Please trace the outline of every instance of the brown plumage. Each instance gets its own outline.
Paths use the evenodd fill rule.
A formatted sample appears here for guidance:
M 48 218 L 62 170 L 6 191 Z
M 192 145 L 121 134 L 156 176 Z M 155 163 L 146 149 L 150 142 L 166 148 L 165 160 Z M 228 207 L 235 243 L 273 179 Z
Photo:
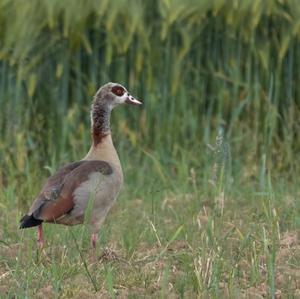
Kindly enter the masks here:
M 99 89 L 94 98 L 91 114 L 92 126 L 92 137 L 93 141 L 90 151 L 83 160 L 71 163 L 63 167 L 55 174 L 49 177 L 42 190 L 33 203 L 28 213 L 20 220 L 20 228 L 25 228 L 34 226 L 38 226 L 38 237 L 39 245 L 43 246 L 42 231 L 42 222 L 54 223 L 68 225 L 82 224 L 84 220 L 85 211 L 88 205 L 89 200 L 92 200 L 93 206 L 90 225 L 92 226 L 92 246 L 96 246 L 97 234 L 109 210 L 117 197 L 123 181 L 123 177 L 121 165 L 116 151 L 112 142 L 110 128 L 110 115 L 113 108 L 118 105 L 124 103 L 140 105 L 141 103 L 130 95 L 124 87 L 119 84 L 113 83 L 108 83 Z

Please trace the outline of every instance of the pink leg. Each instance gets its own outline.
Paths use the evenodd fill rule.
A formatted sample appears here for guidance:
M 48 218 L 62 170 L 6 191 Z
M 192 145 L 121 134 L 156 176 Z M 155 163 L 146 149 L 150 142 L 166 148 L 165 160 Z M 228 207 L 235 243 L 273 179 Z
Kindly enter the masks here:
M 43 248 L 44 247 L 43 232 L 42 228 L 42 224 L 41 223 L 38 227 L 38 246 L 39 248 Z
M 98 234 L 96 233 L 92 233 L 91 238 L 91 243 L 93 248 L 96 249 L 96 245 Z

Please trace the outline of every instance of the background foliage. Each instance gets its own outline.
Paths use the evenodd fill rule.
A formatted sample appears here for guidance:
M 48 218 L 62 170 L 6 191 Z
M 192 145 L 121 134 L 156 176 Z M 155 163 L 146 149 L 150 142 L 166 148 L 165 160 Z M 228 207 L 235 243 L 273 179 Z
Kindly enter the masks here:
M 215 156 L 206 145 L 214 142 L 220 127 L 224 127 L 226 140 L 231 145 L 219 150 L 231 166 L 231 192 L 243 197 L 241 190 L 269 191 L 275 181 L 275 187 L 283 193 L 287 187 L 294 195 L 300 164 L 300 90 L 300 6 L 298 0 L 214 0 L 210 1 L 182 0 L 113 0 L 52 0 L 46 1 L 0 0 L 0 187 L 4 212 L 12 205 L 19 207 L 16 218 L 25 210 L 45 177 L 63 163 L 82 158 L 90 146 L 89 110 L 92 97 L 100 86 L 109 81 L 122 83 L 145 104 L 141 109 L 122 107 L 113 112 L 113 136 L 124 167 L 128 189 L 124 198 L 148 198 L 154 214 L 153 202 L 162 202 L 157 190 L 183 194 L 194 192 L 197 208 L 210 193 L 209 181 Z M 296 207 L 288 211 L 287 222 L 292 225 L 299 222 Z
M 244 159 L 257 162 L 265 153 L 278 170 L 296 171 L 298 158 L 293 154 L 299 150 L 299 71 L 299 59 L 300 9 L 297 1 L 178 1 L 62 1 L 4 1 L 0 2 L 1 44 L 0 54 L 1 64 L 1 149 L 7 155 L 0 160 L 5 169 L 7 163 L 19 164 L 21 171 L 27 159 L 36 154 L 44 161 L 44 157 L 55 157 L 59 162 L 71 147 L 81 152 L 82 143 L 86 147 L 89 140 L 87 133 L 89 124 L 88 113 L 91 98 L 99 86 L 108 81 L 122 82 L 145 103 L 143 112 L 126 109 L 119 110 L 114 122 L 117 141 L 126 139 L 144 148 L 165 153 L 175 158 L 178 151 L 183 148 L 194 153 L 196 149 L 211 141 L 219 125 L 224 124 L 232 147 L 239 153 L 245 153 Z M 17 148 L 18 155 L 8 152 Z M 200 159 L 202 149 L 195 159 Z

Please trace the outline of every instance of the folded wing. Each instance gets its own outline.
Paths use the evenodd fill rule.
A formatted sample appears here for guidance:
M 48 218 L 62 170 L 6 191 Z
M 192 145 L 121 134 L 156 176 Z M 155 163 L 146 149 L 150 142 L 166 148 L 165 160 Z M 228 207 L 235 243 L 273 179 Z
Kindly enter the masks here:
M 67 217 L 63 217 L 69 215 L 76 205 L 75 194 L 75 190 L 80 189 L 80 186 L 89 186 L 88 182 L 92 176 L 99 174 L 98 178 L 111 175 L 113 171 L 111 167 L 107 162 L 92 160 L 90 161 L 81 161 L 72 163 L 67 165 L 61 169 L 55 174 L 48 179 L 41 192 L 34 202 L 27 215 L 22 218 L 20 227 L 23 228 L 38 225 L 43 221 L 50 222 L 54 222 L 68 224 L 73 224 L 72 222 L 68 223 L 60 220 Z M 86 198 L 82 198 L 82 200 L 89 200 Z M 88 189 L 85 195 L 88 194 Z

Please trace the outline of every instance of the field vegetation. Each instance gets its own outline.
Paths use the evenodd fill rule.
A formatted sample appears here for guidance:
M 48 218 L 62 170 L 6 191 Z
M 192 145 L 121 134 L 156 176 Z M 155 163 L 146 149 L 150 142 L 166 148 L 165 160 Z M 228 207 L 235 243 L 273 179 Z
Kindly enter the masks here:
M 300 164 L 300 8 L 298 0 L 184 0 L 112 0 L 29 0 L 0 0 L 0 297 L 7 298 L 300 298 L 300 191 L 299 186 Z M 64 164 L 83 158 L 90 146 L 90 107 L 93 96 L 99 87 L 109 81 L 122 83 L 143 103 L 143 108 L 120 107 L 113 112 L 112 123 L 113 138 L 123 166 L 125 186 L 102 228 L 96 257 L 90 247 L 88 226 L 67 227 L 45 224 L 46 245 L 43 251 L 36 249 L 36 229 L 18 230 L 19 218 L 25 213 L 47 177 Z

